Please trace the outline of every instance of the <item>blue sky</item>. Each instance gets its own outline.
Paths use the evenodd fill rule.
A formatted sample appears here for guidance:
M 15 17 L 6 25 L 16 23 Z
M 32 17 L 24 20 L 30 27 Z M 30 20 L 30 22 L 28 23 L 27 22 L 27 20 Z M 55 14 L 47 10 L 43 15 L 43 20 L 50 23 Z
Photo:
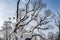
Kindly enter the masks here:
M 60 11 L 60 0 L 45 0 L 46 4 L 47 2 L 47 7 L 55 11 L 58 10 L 56 11 Z
M 8 19 L 8 17 L 14 17 L 16 12 L 16 0 L 0 0 L 0 28 L 2 26 L 3 22 L 3 21 Z M 60 0 L 43 0 L 47 3 L 47 7 L 45 7 L 54 11 L 58 10 L 59 12 L 60 10 Z

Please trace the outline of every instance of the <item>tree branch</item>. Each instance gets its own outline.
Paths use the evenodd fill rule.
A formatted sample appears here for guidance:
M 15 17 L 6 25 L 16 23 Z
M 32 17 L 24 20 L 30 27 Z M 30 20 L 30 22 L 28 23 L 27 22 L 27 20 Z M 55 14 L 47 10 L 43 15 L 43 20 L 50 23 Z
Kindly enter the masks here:
M 17 17 L 16 21 L 18 22 L 18 12 L 20 0 L 18 0 L 17 5 Z

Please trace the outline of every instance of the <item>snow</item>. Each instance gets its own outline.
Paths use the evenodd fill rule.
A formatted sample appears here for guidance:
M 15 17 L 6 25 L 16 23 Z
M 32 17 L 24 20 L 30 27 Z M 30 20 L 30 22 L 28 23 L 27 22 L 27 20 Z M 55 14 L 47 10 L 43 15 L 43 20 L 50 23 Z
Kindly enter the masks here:
M 44 28 L 50 28 L 46 30 L 43 30 L 39 29 L 39 33 L 37 28 L 36 28 L 33 33 L 33 34 L 37 34 L 41 35 L 41 36 L 46 38 L 47 40 L 49 32 L 52 32 L 53 34 L 57 34 L 58 31 L 59 33 L 59 29 L 55 24 L 55 23 L 53 19 L 50 19 L 53 21 L 48 23 L 49 24 L 39 26 L 37 27 Z M 25 30 L 27 31 L 31 31 L 35 28 L 34 27 L 39 23 L 37 22 L 38 20 L 37 21 L 33 20 L 27 25 L 26 24 Z M 38 19 L 40 18 L 36 18 Z
M 23 40 L 27 38 L 30 38 L 32 35 L 37 34 L 41 35 L 42 37 L 47 39 L 50 32 L 51 34 L 51 31 L 54 35 L 58 34 L 56 33 L 59 32 L 59 28 L 55 25 L 55 21 L 52 19 L 51 18 L 52 21 L 45 25 L 40 25 L 37 27 L 44 28 L 49 28 L 45 30 L 39 29 L 36 28 L 33 32 L 33 34 L 29 34 L 32 32 L 29 31 L 32 31 L 39 22 L 40 20 L 38 15 L 37 20 L 32 20 L 31 22 L 24 26 L 23 32 L 22 30 L 21 32 L 19 31 L 18 30 L 17 35 L 19 40 Z M 23 25 L 30 21 L 31 19 L 31 14 L 26 15 L 30 17 L 22 23 L 20 24 Z M 23 38 L 21 38 L 21 35 L 23 35 Z M 56 37 L 55 35 L 54 37 Z M 26 31 L 26 32 L 25 33 L 25 31 Z M 14 38 L 14 37 L 13 36 L 13 38 Z M 39 38 L 38 37 L 38 39 L 39 39 Z
M 34 34 L 39 34 L 40 36 L 43 32 L 44 33 L 46 38 L 48 38 L 49 31 L 50 32 L 51 32 L 55 34 L 57 34 L 58 31 L 59 33 L 59 29 L 56 25 L 55 26 L 53 22 L 51 22 L 50 25 L 52 25 L 49 29 L 45 30 L 40 30 L 40 28 L 38 33 L 38 29 L 36 29 L 34 30 Z M 44 28 L 44 26 L 39 26 L 42 28 Z M 51 27 L 52 27 L 52 28 L 51 29 Z M 43 34 L 43 36 L 44 36 L 44 35 Z
M 48 38 L 49 33 L 57 34 L 57 32 L 59 32 L 59 28 L 55 25 L 55 20 L 53 18 L 49 20 L 45 20 L 45 21 L 43 21 L 43 24 L 45 21 L 49 21 L 52 20 L 52 21 L 45 25 L 40 25 L 33 32 L 33 34 L 30 34 L 32 30 L 39 24 L 41 19 L 43 19 L 45 15 L 43 14 L 43 12 L 41 14 L 39 13 L 39 15 L 36 14 L 37 12 L 34 14 L 33 18 L 35 15 L 37 15 L 37 17 L 35 17 L 36 20 L 31 20 L 32 19 L 32 16 L 31 15 L 33 12 L 31 12 L 26 15 L 25 12 L 22 12 L 22 14 L 21 14 L 22 16 L 21 16 L 21 19 L 23 19 L 25 15 L 28 16 L 28 18 L 22 22 L 20 23 L 20 25 L 24 25 L 24 24 L 27 24 L 27 25 L 23 26 L 24 27 L 22 31 L 19 30 L 17 31 L 17 35 L 19 40 L 24 40 L 25 38 L 30 38 L 32 35 L 37 34 L 41 35 L 42 37 L 47 39 Z M 39 28 L 49 28 L 45 30 L 42 30 L 42 29 L 37 29 L 39 27 Z M 53 13 L 51 15 L 49 15 L 49 17 L 47 17 L 47 19 L 50 17 L 52 17 L 53 16 Z M 25 3 L 27 2 L 25 0 L 21 0 L 24 1 Z M 21 35 L 23 35 L 23 38 L 21 38 Z M 31 22 L 29 22 L 31 20 Z M 30 7 L 31 7 L 31 4 Z M 33 0 L 32 0 L 33 1 Z M 36 1 L 36 0 L 35 0 Z M 45 10 L 44 10 L 45 11 Z M 28 23 L 29 22 L 29 23 Z M 27 24 L 28 23 L 28 24 Z M 26 31 L 26 32 L 25 32 Z

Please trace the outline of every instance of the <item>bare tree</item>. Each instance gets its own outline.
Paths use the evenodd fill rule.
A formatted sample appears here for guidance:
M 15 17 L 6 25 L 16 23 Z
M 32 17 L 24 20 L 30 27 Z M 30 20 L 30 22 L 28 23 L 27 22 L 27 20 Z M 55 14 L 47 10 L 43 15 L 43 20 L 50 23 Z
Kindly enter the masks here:
M 57 40 L 60 40 L 60 14 L 57 10 L 58 17 L 55 18 L 56 25 L 59 27 L 59 35 Z
M 41 0 L 39 0 L 37 2 L 35 1 L 35 2 L 31 2 L 35 4 L 32 4 L 33 8 L 32 10 L 28 11 L 28 9 L 27 8 L 29 7 L 30 0 L 28 1 L 28 3 L 26 4 L 26 9 L 24 10 L 26 12 L 26 15 L 23 18 L 19 20 L 19 22 L 16 25 L 17 28 L 16 29 L 19 28 L 21 26 L 27 25 L 28 23 L 31 22 L 32 20 L 34 20 L 35 17 L 38 16 L 38 14 L 36 15 L 36 12 L 39 13 L 40 10 L 45 7 L 45 4 L 43 4 Z M 19 25 L 21 23 L 21 21 L 23 22 L 23 21 L 27 20 L 29 18 L 29 16 L 27 16 L 29 12 L 32 12 L 33 11 L 33 13 L 31 14 L 32 16 L 31 20 L 25 24 L 27 24 Z M 21 12 L 23 12 L 23 10 Z M 34 5 L 34 6 L 33 5 Z M 21 13 L 20 13 L 21 14 Z M 35 14 L 35 15 L 34 15 Z
M 48 36 L 48 40 L 54 40 L 53 37 L 53 33 L 51 32 L 49 32 Z
M 4 21 L 4 23 L 2 27 L 3 31 L 4 29 L 4 34 L 5 40 L 9 40 L 9 36 L 8 38 L 10 31 L 11 33 L 12 28 L 10 24 L 12 22 L 8 21 Z
M 12 33 L 16 33 L 16 31 L 21 28 L 22 34 L 23 34 L 23 31 L 24 31 L 24 26 L 28 25 L 30 22 L 33 21 L 33 20 L 36 21 L 38 24 L 35 26 L 32 31 L 28 31 L 33 33 L 34 30 L 37 28 L 38 30 L 41 29 L 41 30 L 47 30 L 47 29 L 50 29 L 48 27 L 47 28 L 41 28 L 37 26 L 45 25 L 52 21 L 51 18 L 53 18 L 53 15 L 51 16 L 52 11 L 48 9 L 48 10 L 45 10 L 44 15 L 42 15 L 40 14 L 41 10 L 46 7 L 46 3 L 43 2 L 42 0 L 28 0 L 28 2 L 25 4 L 25 9 L 21 9 L 19 10 L 19 2 L 20 2 L 20 0 L 18 0 L 18 2 L 17 2 L 17 19 L 16 20 L 17 20 L 16 25 L 13 31 L 11 33 L 9 36 L 11 36 Z M 41 37 L 42 39 L 45 39 L 45 38 L 43 38 L 41 35 L 34 35 L 34 36 L 38 36 Z M 50 18 L 47 17 L 51 16 Z M 30 5 L 33 5 L 30 7 Z M 29 15 L 29 14 L 31 14 Z M 21 6 L 21 5 L 20 5 Z M 31 8 L 32 7 L 32 8 Z M 29 19 L 29 20 L 28 20 Z M 32 35 L 33 36 L 33 35 Z

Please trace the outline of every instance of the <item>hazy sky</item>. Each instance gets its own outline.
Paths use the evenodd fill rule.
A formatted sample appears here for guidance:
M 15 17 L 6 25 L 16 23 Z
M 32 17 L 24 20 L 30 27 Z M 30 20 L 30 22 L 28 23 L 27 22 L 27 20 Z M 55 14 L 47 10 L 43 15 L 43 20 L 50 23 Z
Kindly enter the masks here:
M 10 17 L 11 17 L 15 15 L 16 11 L 16 0 L 0 0 L 0 28 L 3 24 L 4 20 L 7 20 L 9 16 Z
M 0 0 L 0 27 L 1 27 L 5 19 L 6 20 L 7 20 L 9 16 L 10 17 L 14 17 L 16 13 L 16 0 Z M 45 7 L 55 11 L 57 10 L 60 11 L 60 0 L 43 0 L 47 3 L 47 7 Z

